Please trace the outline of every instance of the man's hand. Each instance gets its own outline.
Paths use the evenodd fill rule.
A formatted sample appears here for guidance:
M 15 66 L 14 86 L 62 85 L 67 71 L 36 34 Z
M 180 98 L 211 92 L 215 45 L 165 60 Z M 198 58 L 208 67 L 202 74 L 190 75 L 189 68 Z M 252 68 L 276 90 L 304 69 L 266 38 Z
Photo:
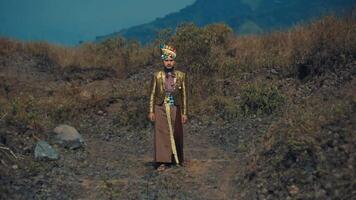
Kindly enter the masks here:
M 148 115 L 148 119 L 153 122 L 155 121 L 155 114 L 152 112 L 151 111 Z
M 187 115 L 182 115 L 181 118 L 181 120 L 183 124 L 187 123 L 188 119 Z

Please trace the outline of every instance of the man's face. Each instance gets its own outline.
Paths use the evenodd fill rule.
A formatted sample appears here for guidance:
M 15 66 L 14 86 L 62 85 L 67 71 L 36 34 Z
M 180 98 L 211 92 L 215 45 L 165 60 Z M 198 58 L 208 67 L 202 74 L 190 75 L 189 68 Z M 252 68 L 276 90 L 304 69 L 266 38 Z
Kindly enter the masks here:
M 175 63 L 175 62 L 172 58 L 168 58 L 164 60 L 163 59 L 163 63 L 165 67 L 165 68 L 170 69 L 174 67 Z

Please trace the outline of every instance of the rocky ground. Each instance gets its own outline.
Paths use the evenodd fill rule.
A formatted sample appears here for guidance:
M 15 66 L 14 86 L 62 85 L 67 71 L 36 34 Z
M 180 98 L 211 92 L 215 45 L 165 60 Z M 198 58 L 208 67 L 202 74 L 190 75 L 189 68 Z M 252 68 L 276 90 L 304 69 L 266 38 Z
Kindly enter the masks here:
M 186 162 L 183 167 L 172 167 L 165 171 L 160 173 L 156 171 L 152 162 L 152 128 L 136 131 L 125 131 L 113 130 L 113 132 L 105 132 L 108 128 L 94 122 L 87 127 L 80 127 L 79 131 L 85 139 L 85 147 L 75 150 L 64 149 L 56 147 L 62 157 L 57 161 L 34 161 L 31 149 L 24 158 L 13 162 L 6 175 L 1 177 L 3 198 L 18 199 L 237 199 L 238 190 L 235 186 L 234 179 L 240 168 L 241 161 L 246 158 L 246 145 L 254 141 L 254 136 L 259 135 L 258 130 L 262 131 L 269 123 L 269 119 L 258 119 L 258 127 L 251 122 L 237 122 L 219 125 L 215 124 L 205 125 L 193 121 L 185 127 L 185 152 Z M 235 136 L 229 137 L 234 141 L 226 141 L 228 134 Z M 111 120 L 103 116 L 99 116 L 104 120 Z M 100 129 L 104 132 L 92 132 Z M 10 134 L 18 134 L 13 130 Z M 23 133 L 23 137 L 30 133 Z M 33 145 L 32 141 L 27 145 Z M 7 132 L 10 127 L 6 127 Z
M 2 86 L 9 88 L 2 91 L 2 99 L 8 99 L 30 95 L 37 101 L 41 101 L 53 95 L 60 98 L 56 93 L 60 88 L 67 87 L 74 88 L 79 87 L 80 97 L 86 100 L 96 95 L 102 97 L 95 104 L 87 107 L 73 108 L 78 113 L 70 116 L 72 121 L 63 121 L 75 127 L 83 137 L 85 141 L 84 147 L 72 150 L 60 147 L 52 142 L 54 126 L 40 129 L 19 123 L 10 124 L 5 121 L 5 113 L 1 122 L 0 130 L 3 147 L 10 148 L 2 156 L 1 174 L 0 178 L 1 186 L 1 199 L 235 199 L 239 197 L 238 189 L 234 183 L 236 176 L 240 169 L 242 161 L 246 159 L 248 146 L 254 143 L 258 137 L 272 121 L 271 117 L 249 119 L 226 122 L 207 121 L 203 122 L 193 116 L 185 127 L 185 153 L 186 163 L 181 167 L 173 166 L 163 172 L 156 171 L 153 161 L 153 131 L 152 124 L 148 123 L 145 117 L 146 113 L 144 105 L 141 116 L 137 116 L 138 129 L 116 116 L 121 112 L 123 104 L 129 105 L 128 100 L 135 101 L 135 99 L 122 99 L 118 97 L 123 86 L 120 81 L 115 79 L 105 70 L 95 69 L 80 71 L 75 70 L 59 71 L 55 67 L 51 70 L 43 68 L 49 63 L 43 63 L 43 59 L 17 55 L 16 59 L 12 58 L 3 58 L 2 69 Z M 48 141 L 59 154 L 61 159 L 53 161 L 44 160 L 39 161 L 34 158 L 34 146 L 39 139 Z M 9 155 L 10 150 L 15 154 L 16 158 Z M 130 78 L 133 82 L 139 74 Z M 126 122 L 128 126 L 121 126 Z M 138 102 L 143 100 L 138 97 Z
M 189 122 L 185 127 L 184 142 L 185 164 L 181 167 L 172 167 L 163 172 L 155 170 L 153 159 L 153 128 L 146 118 L 147 97 L 137 92 L 137 88 L 145 88 L 150 76 L 142 76 L 153 71 L 147 67 L 124 80 L 117 78 L 110 69 L 94 68 L 82 69 L 74 67 L 62 69 L 44 58 L 34 57 L 26 55 L 13 55 L 9 57 L 1 57 L 0 68 L 1 101 L 0 132 L 1 155 L 0 172 L 0 199 L 7 199 L 210 199 L 214 200 L 225 199 L 352 199 L 356 196 L 355 169 L 355 149 L 354 145 L 355 113 L 355 63 L 349 64 L 341 74 L 331 73 L 315 81 L 281 78 L 280 83 L 282 89 L 293 94 L 289 96 L 301 112 L 305 105 L 307 109 L 320 105 L 336 105 L 336 111 L 341 112 L 340 116 L 328 118 L 328 113 L 315 117 L 301 115 L 300 126 L 308 133 L 314 131 L 313 121 L 328 121 L 316 125 L 317 143 L 310 146 L 306 143 L 299 143 L 285 136 L 299 130 L 291 121 L 294 114 L 282 111 L 268 115 L 241 117 L 225 120 L 217 119 L 213 116 L 203 117 L 192 115 Z M 53 129 L 60 124 L 67 124 L 76 128 L 85 141 L 85 145 L 78 149 L 67 149 L 53 143 Z M 34 158 L 34 146 L 40 140 L 46 140 L 58 151 L 60 158 L 54 161 L 39 161 Z M 314 105 L 302 104 L 315 94 L 320 95 L 322 100 Z M 345 101 L 347 110 L 334 103 L 333 97 L 340 99 L 340 106 Z M 5 109 L 10 101 L 11 110 Z M 326 106 L 320 110 L 329 110 Z

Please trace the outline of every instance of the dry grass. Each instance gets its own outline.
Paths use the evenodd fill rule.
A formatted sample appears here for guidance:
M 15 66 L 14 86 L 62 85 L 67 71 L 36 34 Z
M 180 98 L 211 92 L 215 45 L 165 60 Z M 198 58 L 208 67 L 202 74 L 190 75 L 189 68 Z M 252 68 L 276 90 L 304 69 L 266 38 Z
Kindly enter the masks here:
M 286 32 L 276 32 L 261 36 L 234 36 L 227 26 L 218 24 L 200 28 L 191 24 L 180 27 L 174 35 L 159 41 L 173 43 L 178 49 L 178 69 L 188 72 L 190 115 L 204 122 L 215 121 L 223 122 L 233 121 L 237 118 L 248 121 L 249 117 L 272 115 L 278 118 L 263 135 L 263 140 L 259 138 L 244 147 L 250 160 L 242 171 L 253 175 L 251 179 L 258 178 L 273 190 L 282 192 L 285 198 L 290 188 L 300 188 L 300 199 L 308 199 L 303 192 L 319 185 L 310 182 L 285 184 L 286 180 L 276 188 L 272 188 L 280 181 L 279 176 L 288 177 L 304 177 L 297 180 L 306 180 L 303 166 L 311 166 L 316 172 L 310 176 L 316 180 L 324 178 L 333 181 L 338 179 L 323 176 L 330 167 L 337 168 L 349 176 L 355 176 L 346 165 L 355 161 L 346 160 L 354 155 L 355 134 L 351 134 L 355 116 L 355 78 L 351 71 L 355 67 L 356 44 L 356 18 L 346 18 L 326 17 L 306 25 L 299 25 Z M 39 60 L 45 60 L 48 67 L 57 67 L 60 79 L 65 73 L 77 73 L 84 74 L 56 82 L 47 95 L 36 96 L 28 89 L 13 85 L 8 82 L 0 81 L 0 119 L 19 127 L 28 127 L 39 131 L 52 127 L 56 124 L 72 120 L 80 114 L 92 117 L 90 112 L 100 107 L 105 109 L 106 104 L 116 104 L 115 115 L 110 116 L 115 125 L 137 129 L 147 128 L 146 111 L 148 92 L 148 75 L 160 66 L 158 41 L 146 47 L 141 47 L 136 41 L 129 41 L 119 37 L 99 43 L 88 43 L 72 48 L 58 46 L 42 42 L 20 42 L 4 38 L 0 38 L 0 58 L 6 66 L 6 60 L 15 60 L 22 55 Z M 116 72 L 115 76 L 89 77 L 85 75 L 86 70 L 96 73 L 105 68 L 109 73 Z M 255 189 L 255 182 L 239 177 L 243 184 Z M 341 167 L 333 165 L 341 154 L 344 160 Z M 330 127 L 338 128 L 329 134 Z M 64 85 L 55 85 L 62 81 Z M 337 138 L 329 139 L 330 135 Z
M 306 25 L 299 25 L 286 32 L 276 32 L 262 36 L 232 36 L 230 28 L 225 25 L 219 24 L 210 25 L 206 27 L 200 28 L 192 24 L 187 24 L 178 28 L 176 33 L 162 42 L 171 42 L 178 48 L 178 64 L 180 69 L 188 72 L 190 87 L 189 93 L 190 99 L 191 114 L 198 116 L 206 115 L 210 116 L 220 111 L 217 107 L 211 110 L 203 108 L 213 107 L 217 104 L 222 104 L 228 111 L 221 110 L 221 113 L 241 113 L 242 106 L 232 106 L 244 104 L 244 99 L 240 97 L 244 90 L 243 85 L 252 85 L 258 82 L 262 83 L 255 86 L 255 90 L 249 90 L 250 97 L 260 97 L 263 101 L 267 98 L 260 96 L 264 84 L 270 85 L 275 81 L 266 81 L 267 72 L 272 69 L 277 73 L 268 79 L 300 78 L 319 76 L 324 73 L 341 71 L 350 63 L 354 62 L 356 53 L 356 24 L 354 18 L 346 18 L 326 17 Z M 9 57 L 24 54 L 47 60 L 49 65 L 59 67 L 62 71 L 69 68 L 86 69 L 101 68 L 115 70 L 117 78 L 124 78 L 140 72 L 143 67 L 160 65 L 158 47 L 151 45 L 142 48 L 137 42 L 118 37 L 99 43 L 86 43 L 76 47 L 64 47 L 41 42 L 19 42 L 4 38 L 0 38 L 0 56 Z M 136 96 L 143 97 L 147 95 L 146 87 L 138 87 L 143 84 L 138 78 L 131 85 L 140 88 L 134 90 Z M 293 88 L 286 88 L 282 91 L 274 86 L 276 94 L 283 95 L 288 99 L 295 98 L 291 96 Z M 129 96 L 131 89 L 120 91 L 120 96 Z M 277 102 L 271 101 L 266 101 L 264 107 L 270 107 Z M 277 106 L 271 110 L 276 110 L 281 104 Z M 198 79 L 200 84 L 195 84 Z

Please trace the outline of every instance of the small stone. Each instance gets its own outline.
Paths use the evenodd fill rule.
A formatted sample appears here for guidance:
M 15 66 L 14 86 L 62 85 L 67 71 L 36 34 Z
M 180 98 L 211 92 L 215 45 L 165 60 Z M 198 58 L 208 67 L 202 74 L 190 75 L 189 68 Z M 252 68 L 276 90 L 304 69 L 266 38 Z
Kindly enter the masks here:
M 14 165 L 13 164 L 12 169 L 16 169 L 14 170 L 18 169 L 18 165 Z
M 84 143 L 84 139 L 83 138 L 75 128 L 67 125 L 60 125 L 54 129 L 54 131 L 57 135 L 56 136 L 56 142 L 66 148 L 73 149 L 81 148 Z
M 35 159 L 38 160 L 58 160 L 59 158 L 59 154 L 53 149 L 51 145 L 50 145 L 45 141 L 38 141 L 35 148 Z
M 273 74 L 278 74 L 278 73 L 275 69 L 271 69 L 270 72 Z
M 262 191 L 263 194 L 267 194 L 268 193 L 268 189 L 267 188 L 263 188 Z

